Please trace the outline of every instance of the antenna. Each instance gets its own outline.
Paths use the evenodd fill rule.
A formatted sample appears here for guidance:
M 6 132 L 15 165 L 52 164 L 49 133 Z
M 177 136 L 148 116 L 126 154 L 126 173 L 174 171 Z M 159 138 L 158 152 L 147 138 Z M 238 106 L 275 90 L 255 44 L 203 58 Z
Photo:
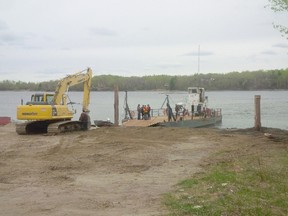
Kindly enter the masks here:
M 200 45 L 198 45 L 198 73 L 200 73 Z

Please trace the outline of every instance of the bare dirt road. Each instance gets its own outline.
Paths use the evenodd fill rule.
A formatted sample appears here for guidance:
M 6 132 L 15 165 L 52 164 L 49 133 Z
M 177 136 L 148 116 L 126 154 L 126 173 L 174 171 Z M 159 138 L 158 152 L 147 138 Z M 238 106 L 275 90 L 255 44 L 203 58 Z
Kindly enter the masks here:
M 0 126 L 0 216 L 20 215 L 25 216 L 38 215 L 105 215 L 109 216 L 120 215 L 163 215 L 167 211 L 161 203 L 161 196 L 172 189 L 175 184 L 201 170 L 201 163 L 205 163 L 205 158 L 223 146 L 235 144 L 235 140 L 246 142 L 250 142 L 252 138 L 240 134 L 228 135 L 215 129 L 138 128 L 100 128 L 85 132 L 68 133 L 55 136 L 36 135 L 20 136 L 15 133 L 15 125 Z

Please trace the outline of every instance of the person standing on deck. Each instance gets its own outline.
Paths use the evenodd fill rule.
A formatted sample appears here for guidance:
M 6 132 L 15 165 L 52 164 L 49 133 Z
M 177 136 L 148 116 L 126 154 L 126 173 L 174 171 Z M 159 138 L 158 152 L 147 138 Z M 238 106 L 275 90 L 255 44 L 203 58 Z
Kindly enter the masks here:
M 141 118 L 142 110 L 140 104 L 138 104 L 137 109 L 137 119 L 140 120 Z
M 149 104 L 147 105 L 147 109 L 148 119 L 152 118 L 151 117 L 150 112 L 151 112 L 151 108 Z
M 145 120 L 149 119 L 148 118 L 148 110 L 146 105 L 144 105 L 143 108 L 143 115 L 142 119 Z

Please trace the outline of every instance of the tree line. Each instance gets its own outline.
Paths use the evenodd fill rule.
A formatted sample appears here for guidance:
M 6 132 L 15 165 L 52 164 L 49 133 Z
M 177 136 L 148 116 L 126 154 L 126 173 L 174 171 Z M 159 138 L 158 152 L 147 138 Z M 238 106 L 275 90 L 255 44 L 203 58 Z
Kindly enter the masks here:
M 134 76 L 130 77 L 117 76 L 113 75 L 105 75 L 93 76 L 91 90 L 94 91 L 113 91 L 116 85 L 120 91 L 164 90 L 173 90 L 186 91 L 188 87 L 197 86 L 203 87 L 207 90 L 265 90 L 288 89 L 288 67 L 287 69 L 271 70 L 263 71 L 265 70 L 253 71 L 235 72 L 225 73 L 227 74 L 213 73 L 205 74 L 197 73 L 193 75 L 181 76 L 158 75 L 138 77 Z M 5 80 L 0 82 L 0 90 L 3 91 L 11 90 L 48 91 L 54 92 L 59 81 L 55 80 L 37 83 Z M 70 87 L 69 91 L 82 91 L 83 85 L 80 84 L 75 86 Z

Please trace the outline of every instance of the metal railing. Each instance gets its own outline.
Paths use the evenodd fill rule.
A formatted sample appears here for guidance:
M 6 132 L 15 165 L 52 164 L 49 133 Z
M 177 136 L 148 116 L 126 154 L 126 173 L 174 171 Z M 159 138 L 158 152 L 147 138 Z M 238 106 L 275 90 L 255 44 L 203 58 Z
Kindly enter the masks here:
M 176 116 L 182 116 L 186 115 L 190 116 L 193 114 L 193 116 L 205 116 L 205 118 L 210 117 L 218 117 L 222 116 L 222 109 L 220 108 L 216 108 L 214 109 L 206 109 L 206 110 L 201 112 L 197 112 L 197 111 L 193 113 L 190 110 L 190 112 L 186 111 L 183 112 L 183 111 L 177 113 L 177 115 L 176 115 L 176 111 L 173 111 L 173 114 Z M 150 112 L 150 117 L 156 117 L 163 116 L 167 116 L 167 109 L 163 108 L 161 109 L 151 109 Z M 138 119 L 138 111 L 136 110 L 130 110 L 131 115 L 133 119 Z M 140 119 L 142 119 L 144 115 L 141 112 L 140 115 Z

